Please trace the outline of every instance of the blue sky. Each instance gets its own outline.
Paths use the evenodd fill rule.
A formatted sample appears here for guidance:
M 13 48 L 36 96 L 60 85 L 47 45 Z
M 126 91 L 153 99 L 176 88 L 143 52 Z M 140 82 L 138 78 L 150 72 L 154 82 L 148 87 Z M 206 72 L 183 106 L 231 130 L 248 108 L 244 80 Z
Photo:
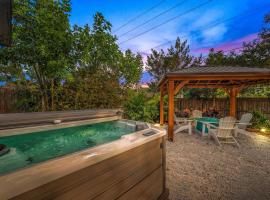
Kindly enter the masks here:
M 138 0 L 72 0 L 72 11 L 70 19 L 71 24 L 77 24 L 82 26 L 87 23 L 92 25 L 93 19 L 93 15 L 98 11 L 103 13 L 107 20 L 111 22 L 113 26 L 113 32 L 119 27 L 148 9 L 161 2 L 161 4 L 150 12 L 139 18 L 134 21 L 115 33 L 118 36 L 126 32 L 157 15 L 178 4 L 183 3 L 181 5 L 173 9 L 169 12 L 153 20 L 141 27 L 119 38 L 118 42 L 122 50 L 129 48 L 135 52 L 139 52 L 146 56 L 149 53 L 151 48 L 169 42 L 160 48 L 166 48 L 172 44 L 170 42 L 175 40 L 177 36 L 183 39 L 187 39 L 191 49 L 192 54 L 197 55 L 201 53 L 206 54 L 209 48 L 213 47 L 220 49 L 227 50 L 241 46 L 242 42 L 254 39 L 261 28 L 263 23 L 263 18 L 266 13 L 270 11 L 270 0 L 213 0 L 209 3 L 169 22 L 149 32 L 127 42 L 121 43 L 162 23 L 172 18 L 182 14 L 195 7 L 209 1 L 205 0 Z M 229 21 L 223 21 L 235 16 L 239 17 Z M 218 25 L 214 26 L 212 25 L 218 22 Z

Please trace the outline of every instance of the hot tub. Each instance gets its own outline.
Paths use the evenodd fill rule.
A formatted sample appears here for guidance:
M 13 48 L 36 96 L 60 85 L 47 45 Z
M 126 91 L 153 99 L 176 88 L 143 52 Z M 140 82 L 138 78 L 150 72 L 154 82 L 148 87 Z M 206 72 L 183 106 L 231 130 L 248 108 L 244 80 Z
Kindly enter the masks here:
M 0 157 L 0 199 L 119 199 L 136 199 L 140 198 L 151 199 L 158 199 L 165 191 L 165 132 L 144 123 L 140 123 L 132 121 L 122 120 L 117 116 L 111 117 L 64 123 L 53 125 L 48 125 L 4 130 L 0 130 L 0 144 L 4 144 L 11 149 L 8 153 Z

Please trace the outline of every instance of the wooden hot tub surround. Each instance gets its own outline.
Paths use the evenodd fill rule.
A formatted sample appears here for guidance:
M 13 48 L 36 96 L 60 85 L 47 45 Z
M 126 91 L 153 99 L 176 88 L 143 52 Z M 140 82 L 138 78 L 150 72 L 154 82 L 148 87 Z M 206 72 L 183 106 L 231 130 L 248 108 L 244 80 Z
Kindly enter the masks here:
M 77 199 L 75 200 L 94 199 L 110 200 L 117 199 L 141 199 L 154 200 L 165 197 L 166 191 L 166 146 L 165 131 L 152 127 L 148 127 L 147 129 L 123 136 L 121 139 L 58 158 L 47 161 L 6 175 L 0 176 L 0 199 L 18 199 L 23 200 L 46 199 Z M 155 134 L 148 136 L 144 136 L 150 131 L 155 132 Z

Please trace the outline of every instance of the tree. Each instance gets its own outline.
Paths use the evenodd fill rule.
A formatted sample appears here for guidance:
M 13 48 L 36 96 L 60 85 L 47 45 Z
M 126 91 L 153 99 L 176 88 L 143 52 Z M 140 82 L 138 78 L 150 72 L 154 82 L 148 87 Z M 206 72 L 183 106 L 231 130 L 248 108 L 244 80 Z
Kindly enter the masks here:
M 172 71 L 178 71 L 191 65 L 193 58 L 190 54 L 189 56 L 190 50 L 188 43 L 187 45 L 187 40 L 186 40 L 182 42 L 181 41 L 179 37 L 176 40 L 174 48 L 172 45 L 168 50 L 167 56 L 169 69 L 172 73 Z
M 121 64 L 120 76 L 123 80 L 124 78 L 124 84 L 125 86 L 129 86 L 130 84 L 134 84 L 138 82 L 140 80 L 142 73 L 143 69 L 143 65 L 142 58 L 140 54 L 133 54 L 131 50 L 127 49 L 123 55 L 123 56 Z
M 164 51 L 162 50 L 159 52 L 153 49 L 152 48 L 152 53 L 148 56 L 147 57 L 147 61 L 146 68 L 149 73 L 153 76 L 155 81 L 157 82 L 165 75 L 168 70 L 169 72 L 168 65 L 166 62 L 167 60 Z
M 60 84 L 62 79 L 68 72 L 71 66 L 70 63 L 69 58 L 71 46 L 71 38 L 69 21 L 68 17 L 71 9 L 69 0 L 52 1 L 42 0 L 35 1 L 27 0 L 15 0 L 14 3 L 13 36 L 13 43 L 11 48 L 0 49 L 1 61 L 3 57 L 7 71 L 19 71 L 14 76 L 18 82 L 27 78 L 36 83 L 41 93 L 42 105 L 42 110 L 54 110 L 54 105 L 55 87 Z
M 264 21 L 265 23 L 263 28 L 260 34 L 259 33 L 261 40 L 260 46 L 264 49 L 263 53 L 264 51 L 265 62 L 265 66 L 269 67 L 270 65 L 270 13 L 269 13 L 265 16 Z
M 184 68 L 191 66 L 193 61 L 193 56 L 189 55 L 190 51 L 189 47 L 187 44 L 187 39 L 183 42 L 181 41 L 179 37 L 176 40 L 175 45 L 170 47 L 171 48 L 167 49 L 167 53 L 166 54 L 162 48 L 159 52 L 153 49 L 152 48 L 152 53 L 148 56 L 147 57 L 147 66 L 146 68 L 149 73 L 153 76 L 155 81 L 158 82 L 167 72 L 171 72 L 178 71 Z M 198 63 L 198 60 L 196 60 L 196 63 Z
M 244 48 L 242 54 L 238 57 L 240 57 L 241 64 L 245 64 L 249 66 L 266 67 L 270 67 L 270 17 L 270 13 L 265 16 L 264 21 L 264 25 L 261 31 L 258 36 L 259 36 L 259 38 L 253 41 L 248 43 L 244 43 L 243 46 Z
M 215 52 L 214 48 L 211 48 L 209 52 L 208 56 L 205 61 L 205 64 L 208 66 L 216 66 L 214 67 L 223 66 L 239 66 L 240 61 L 239 55 L 233 51 L 226 55 L 223 51 L 219 51 Z
M 223 52 L 221 51 L 215 52 L 214 48 L 211 48 L 209 52 L 208 57 L 206 59 L 206 65 L 209 66 L 220 66 L 225 65 L 225 56 Z
M 125 93 L 124 89 L 128 86 L 137 83 L 140 79 L 143 68 L 142 57 L 138 54 L 133 54 L 130 49 L 123 53 L 121 52 L 116 42 L 117 38 L 111 34 L 111 25 L 104 17 L 101 13 L 96 13 L 94 17 L 94 22 L 92 26 L 86 25 L 84 27 L 74 26 L 72 30 L 73 42 L 72 55 L 74 58 L 76 69 L 72 73 L 72 77 L 66 77 L 66 80 L 64 84 L 64 92 L 70 92 L 70 97 L 66 96 L 62 101 L 66 103 L 64 107 L 79 109 L 105 107 L 116 107 L 120 105 L 124 98 Z
M 19 102 L 19 104 L 24 111 L 29 108 L 28 104 L 33 104 L 33 100 L 36 101 L 34 110 L 37 111 L 69 109 L 77 109 L 99 107 L 105 107 L 119 105 L 124 94 L 124 88 L 139 81 L 143 68 L 142 57 L 138 54 L 133 54 L 129 49 L 123 54 L 117 44 L 117 39 L 111 32 L 111 24 L 104 17 L 101 13 L 96 13 L 94 17 L 94 22 L 92 26 L 86 25 L 82 27 L 76 25 L 71 28 L 69 22 L 69 14 L 71 9 L 69 0 L 52 1 L 42 0 L 27 0 L 21 1 L 15 0 L 14 5 L 14 19 L 13 44 L 11 48 L 0 49 L 0 81 L 15 83 L 17 88 L 25 89 L 25 92 L 20 92 L 21 96 L 25 95 L 25 100 Z M 36 109 L 39 105 L 41 109 Z M 103 95 L 99 98 L 97 95 Z M 37 96 L 35 99 L 32 95 Z M 40 94 L 36 93 L 38 90 Z
M 204 61 L 203 58 L 202 54 L 199 54 L 201 55 L 197 57 L 193 57 L 193 61 L 191 65 L 191 67 L 198 67 L 202 66 Z
M 109 76 L 115 77 L 115 79 L 125 79 L 126 83 L 129 84 L 136 83 L 140 78 L 142 71 L 143 64 L 141 56 L 139 54 L 135 55 L 129 49 L 124 53 L 121 52 L 116 42 L 117 38 L 111 34 L 111 25 L 104 17 L 101 13 L 96 13 L 94 17 L 94 23 L 92 27 L 86 25 L 82 28 L 74 25 L 72 32 L 73 36 L 73 51 L 72 51 L 76 61 L 76 65 L 81 74 L 91 74 L 97 71 L 101 71 L 105 74 Z

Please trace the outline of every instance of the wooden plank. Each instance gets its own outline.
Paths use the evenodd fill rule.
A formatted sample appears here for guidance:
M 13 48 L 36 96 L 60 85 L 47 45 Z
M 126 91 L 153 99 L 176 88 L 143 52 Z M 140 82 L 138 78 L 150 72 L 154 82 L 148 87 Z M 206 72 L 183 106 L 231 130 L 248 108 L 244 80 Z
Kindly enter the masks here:
M 136 185 L 133 189 L 129 191 L 125 194 L 118 199 L 120 200 L 129 200 L 133 199 L 140 200 L 157 200 L 162 193 L 163 192 L 162 177 L 162 169 L 161 167 L 156 170 L 148 177 L 141 182 L 140 184 Z
M 230 86 L 218 85 L 210 85 L 196 84 L 189 84 L 191 85 L 186 85 L 187 88 L 226 88 Z
M 122 195 L 127 191 L 131 190 L 135 185 L 142 181 L 150 174 L 156 169 L 161 167 L 162 166 L 161 155 L 159 154 L 160 155 L 155 155 L 159 157 L 154 157 L 154 156 L 150 159 L 149 159 L 145 165 L 140 167 L 137 171 L 130 176 L 123 180 L 115 184 L 110 188 L 100 195 L 93 199 L 98 200 L 110 200 L 119 198 Z M 161 162 L 156 162 L 159 161 Z
M 111 195 L 117 196 L 128 189 L 146 177 L 150 173 L 159 166 L 161 166 L 161 149 L 155 149 L 153 150 L 147 149 L 145 153 L 138 156 L 139 155 L 130 154 L 130 158 L 127 162 L 112 169 L 106 173 L 101 175 L 86 182 L 69 191 L 64 194 L 57 197 L 56 200 L 60 200 L 71 199 L 82 200 L 93 199 L 99 195 L 103 193 L 104 194 L 108 192 Z M 119 185 L 126 190 L 118 190 Z M 125 187 L 122 186 L 121 182 L 125 182 Z M 115 189 L 110 190 L 113 186 Z M 113 199 L 112 197 L 107 199 Z
M 161 88 L 160 91 L 160 125 L 163 125 L 164 123 L 164 99 L 163 88 Z
M 166 186 L 166 173 L 167 167 L 166 152 L 166 140 L 164 136 L 162 139 L 162 144 L 161 142 L 162 148 L 162 161 L 163 177 L 163 187 L 165 190 Z
M 120 168 L 122 166 L 126 166 L 126 164 L 131 165 L 136 165 L 136 162 L 144 162 L 140 160 L 148 160 L 148 156 L 153 155 L 153 152 L 161 152 L 160 147 L 161 139 L 157 139 L 146 144 L 135 148 L 114 157 L 105 160 L 101 162 L 69 175 L 61 178 L 18 196 L 14 199 L 26 200 L 39 199 L 53 199 L 71 191 L 75 190 L 86 183 L 91 183 L 89 184 L 96 185 L 90 180 L 97 180 L 97 178 L 109 173 L 113 170 Z M 89 187 L 86 189 L 91 192 Z M 111 176 L 113 179 L 114 177 L 112 174 Z M 99 193 L 103 193 L 100 190 Z M 77 197 L 74 198 L 78 199 Z
M 168 105 L 168 137 L 169 141 L 173 141 L 174 127 L 174 81 L 171 81 L 170 79 L 169 83 L 168 96 L 169 96 Z
M 146 167 L 145 166 L 144 170 L 140 170 L 140 172 L 139 172 L 132 177 L 130 177 L 124 181 L 117 185 L 115 185 L 109 190 L 94 199 L 97 200 L 104 200 L 108 199 L 109 200 L 117 198 L 126 191 L 127 191 L 127 186 L 131 186 L 130 182 L 132 181 L 132 178 L 136 180 L 139 174 L 140 173 L 145 173 L 149 167 Z M 166 187 L 166 141 L 164 136 L 161 143 L 162 145 L 162 170 L 163 176 L 162 174 L 163 191 Z M 148 171 L 146 174 L 150 174 Z M 153 169 L 153 167 L 150 167 L 151 168 L 149 169 Z
M 174 91 L 174 95 L 176 95 L 186 84 L 190 81 L 183 81 L 177 85 Z
M 237 107 L 236 109 L 237 103 L 237 96 L 238 92 L 237 88 L 232 88 L 230 91 L 230 116 L 236 117 L 237 111 Z
M 28 126 L 38 124 L 36 125 L 45 124 L 52 124 L 53 120 L 58 119 L 65 121 L 80 120 L 97 118 L 106 117 L 116 116 L 116 113 L 120 110 L 118 109 L 98 109 L 94 110 L 86 110 L 64 111 L 43 112 L 25 113 L 16 113 L 4 114 L 0 114 L 0 130 L 2 127 L 2 129 L 11 127 L 11 128 Z

